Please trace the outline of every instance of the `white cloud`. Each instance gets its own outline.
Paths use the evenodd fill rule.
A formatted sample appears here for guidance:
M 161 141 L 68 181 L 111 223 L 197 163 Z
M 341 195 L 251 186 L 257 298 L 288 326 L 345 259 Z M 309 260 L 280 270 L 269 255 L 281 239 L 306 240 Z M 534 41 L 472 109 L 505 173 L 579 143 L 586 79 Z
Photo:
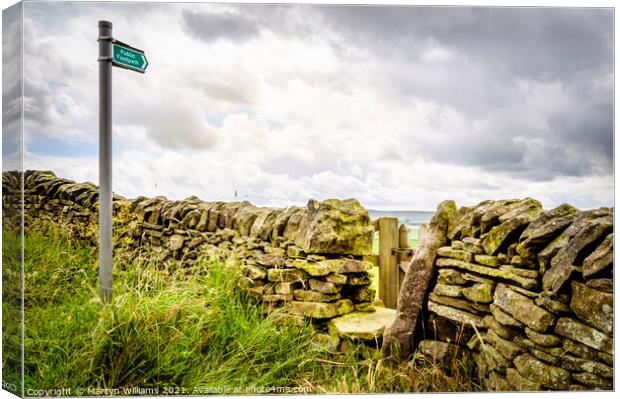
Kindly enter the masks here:
M 97 145 L 96 20 L 102 16 L 113 21 L 116 38 L 145 49 L 150 64 L 145 75 L 114 69 L 114 101 L 115 139 L 114 189 L 128 197 L 165 195 L 173 199 L 196 195 L 206 200 L 220 200 L 247 199 L 262 206 L 304 205 L 309 198 L 354 197 L 370 208 L 431 209 L 448 197 L 469 205 L 488 198 L 535 196 L 548 207 L 567 201 L 586 208 L 613 203 L 612 173 L 604 160 L 589 164 L 598 149 L 578 152 L 574 146 L 559 145 L 569 134 L 558 130 L 557 115 L 572 113 L 575 123 L 589 119 L 591 111 L 581 109 L 581 92 L 563 80 L 543 80 L 511 75 L 511 71 L 492 62 L 486 63 L 436 39 L 412 47 L 417 56 L 375 53 L 381 31 L 371 43 L 365 34 L 356 37 L 325 23 L 328 10 L 281 8 L 270 17 L 268 13 L 244 11 L 244 6 L 201 4 L 73 4 L 71 18 L 64 16 L 62 4 L 28 4 L 33 13 L 28 19 L 27 73 L 32 95 L 28 101 L 32 121 L 26 127 L 30 142 L 41 139 L 82 140 Z M 60 175 L 79 180 L 97 181 L 97 159 L 29 152 L 26 167 L 54 170 Z M 206 40 L 195 20 L 190 33 L 182 18 L 185 9 L 193 16 L 220 13 L 217 33 L 223 40 Z M 604 74 L 596 74 L 586 105 L 605 101 L 609 83 Z M 242 30 L 235 28 L 235 13 L 242 13 Z

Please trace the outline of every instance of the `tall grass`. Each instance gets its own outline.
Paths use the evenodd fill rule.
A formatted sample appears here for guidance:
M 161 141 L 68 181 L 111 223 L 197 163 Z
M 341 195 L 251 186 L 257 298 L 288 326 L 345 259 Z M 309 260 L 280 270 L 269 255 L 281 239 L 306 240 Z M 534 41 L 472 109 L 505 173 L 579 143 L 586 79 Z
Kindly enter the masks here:
M 461 374 L 447 377 L 435 366 L 416 362 L 400 365 L 389 364 L 379 353 L 363 346 L 354 346 L 346 356 L 332 352 L 317 343 L 317 333 L 311 325 L 293 326 L 284 323 L 282 313 L 263 314 L 258 303 L 244 296 L 237 286 L 241 274 L 233 258 L 221 257 L 209 259 L 191 268 L 161 265 L 149 258 L 136 258 L 126 265 L 120 262 L 121 256 L 115 257 L 114 298 L 111 304 L 103 304 L 98 300 L 96 252 L 92 248 L 69 240 L 63 236 L 42 236 L 35 233 L 26 236 L 25 291 L 25 388 L 30 389 L 81 388 L 153 388 L 159 393 L 196 394 L 209 392 L 246 393 L 271 393 L 270 387 L 302 387 L 308 392 L 393 392 L 472 390 L 466 366 Z M 4 250 L 20 243 L 3 233 Z

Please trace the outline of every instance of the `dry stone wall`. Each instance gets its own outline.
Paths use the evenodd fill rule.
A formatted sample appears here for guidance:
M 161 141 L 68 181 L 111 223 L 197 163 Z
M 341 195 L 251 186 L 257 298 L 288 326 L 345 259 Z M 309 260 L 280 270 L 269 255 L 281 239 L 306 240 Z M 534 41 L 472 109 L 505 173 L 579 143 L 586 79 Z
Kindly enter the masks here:
M 363 260 L 363 255 L 371 254 L 373 228 L 366 210 L 355 200 L 309 200 L 307 207 L 291 207 L 284 209 L 260 208 L 246 202 L 205 202 L 194 196 L 178 202 L 163 197 L 128 199 L 115 195 L 113 201 L 115 247 L 129 259 L 141 252 L 158 258 L 160 262 L 177 262 L 189 268 L 197 261 L 225 250 L 240 260 L 245 278 L 239 282 L 240 287 L 251 295 L 259 298 L 267 311 L 286 305 L 290 314 L 322 321 L 354 311 L 373 311 L 374 290 L 370 288 L 370 263 Z M 25 171 L 24 176 L 24 203 L 26 231 L 61 227 L 79 239 L 96 244 L 98 231 L 98 189 L 93 183 L 78 183 L 57 177 L 50 171 Z M 19 205 L 20 175 L 16 172 L 4 172 L 3 177 L 3 212 Z
M 523 200 L 485 201 L 477 206 L 460 208 L 447 229 L 447 245 L 436 250 L 435 277 L 427 303 L 426 338 L 419 343 L 418 349 L 427 356 L 437 359 L 447 356 L 460 346 L 471 353 L 481 382 L 486 389 L 504 391 L 571 390 L 613 389 L 613 209 L 603 208 L 583 212 L 566 204 L 545 212 L 538 201 L 528 198 Z

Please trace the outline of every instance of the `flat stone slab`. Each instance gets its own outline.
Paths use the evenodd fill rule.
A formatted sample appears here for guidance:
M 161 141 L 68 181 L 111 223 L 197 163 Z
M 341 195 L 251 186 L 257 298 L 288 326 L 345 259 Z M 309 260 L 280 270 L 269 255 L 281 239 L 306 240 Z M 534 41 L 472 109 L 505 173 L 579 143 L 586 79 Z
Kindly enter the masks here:
M 382 337 L 386 326 L 391 325 L 396 317 L 396 310 L 387 308 L 377 307 L 375 312 L 354 312 L 332 319 L 329 323 L 329 330 L 337 333 L 339 337 L 353 339 L 371 341 Z

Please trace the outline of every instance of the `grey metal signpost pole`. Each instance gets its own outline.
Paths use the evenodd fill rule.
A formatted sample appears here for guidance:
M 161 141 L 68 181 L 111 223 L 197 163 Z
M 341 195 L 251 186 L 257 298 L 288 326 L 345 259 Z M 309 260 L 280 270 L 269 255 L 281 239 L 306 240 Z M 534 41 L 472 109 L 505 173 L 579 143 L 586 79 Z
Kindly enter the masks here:
M 113 259 L 112 236 L 112 40 L 112 23 L 107 21 L 98 21 L 99 65 L 99 274 L 101 297 L 104 302 L 110 302 L 112 298 L 112 271 Z

